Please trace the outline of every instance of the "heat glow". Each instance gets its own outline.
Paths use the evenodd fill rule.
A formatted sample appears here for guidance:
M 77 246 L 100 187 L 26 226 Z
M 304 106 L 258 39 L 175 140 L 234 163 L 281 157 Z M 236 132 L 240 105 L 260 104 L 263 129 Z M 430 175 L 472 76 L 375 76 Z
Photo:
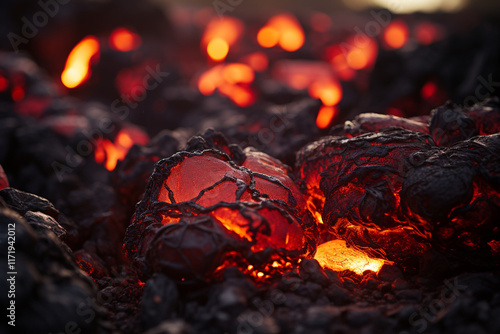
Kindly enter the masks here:
M 387 261 L 383 259 L 370 258 L 368 255 L 363 252 L 347 246 L 345 240 L 332 240 L 318 246 L 317 251 L 314 257 L 324 268 L 328 268 L 335 271 L 339 271 L 350 270 L 361 276 L 366 270 L 369 270 L 377 273 Z
M 270 48 L 279 45 L 283 50 L 291 52 L 295 51 L 301 48 L 305 40 L 304 32 L 299 22 L 293 15 L 287 14 L 281 14 L 273 17 L 267 22 L 265 26 L 260 29 L 257 35 L 257 41 L 259 45 L 265 48 Z
M 111 34 L 109 39 L 109 43 L 111 48 L 117 51 L 126 52 L 136 50 L 140 46 L 142 42 L 141 37 L 137 34 L 123 27 L 119 27 L 114 30 Z
M 203 48 L 209 57 L 211 59 L 215 61 L 222 61 L 227 57 L 230 48 L 242 34 L 244 28 L 243 23 L 239 20 L 234 18 L 228 17 L 221 19 L 217 17 L 211 20 L 208 24 L 204 32 L 201 43 Z
M 89 77 L 90 72 L 89 68 L 91 59 L 98 54 L 100 48 L 98 39 L 92 36 L 86 37 L 75 46 L 70 53 L 66 61 L 65 67 L 61 75 L 61 80 L 64 85 L 69 88 L 75 88 L 83 82 Z

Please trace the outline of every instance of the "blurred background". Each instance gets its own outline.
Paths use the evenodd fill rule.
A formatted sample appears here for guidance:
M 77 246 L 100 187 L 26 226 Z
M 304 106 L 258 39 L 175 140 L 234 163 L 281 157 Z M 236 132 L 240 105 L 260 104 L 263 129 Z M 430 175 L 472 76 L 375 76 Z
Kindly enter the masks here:
M 105 164 L 109 157 L 114 156 L 107 168 L 111 171 L 128 150 L 117 147 L 120 130 L 127 128 L 125 146 L 146 142 L 166 128 L 182 139 L 213 126 L 242 146 L 254 146 L 292 163 L 295 149 L 361 113 L 372 112 L 415 118 L 425 122 L 431 110 L 449 101 L 469 108 L 486 98 L 498 95 L 500 83 L 500 1 L 438 0 L 404 1 L 400 0 L 288 1 L 214 0 L 209 1 L 57 0 L 3 0 L 0 6 L 1 57 L 0 68 L 0 93 L 3 100 L 13 104 L 17 113 L 50 127 L 63 136 L 70 137 L 81 131 L 90 131 L 100 119 L 112 118 L 117 130 L 105 135 L 108 144 L 99 143 L 94 147 L 96 161 Z M 272 139 L 264 139 L 263 132 L 277 114 L 286 115 L 287 131 L 273 131 Z M 296 141 L 285 151 L 281 147 L 291 139 Z

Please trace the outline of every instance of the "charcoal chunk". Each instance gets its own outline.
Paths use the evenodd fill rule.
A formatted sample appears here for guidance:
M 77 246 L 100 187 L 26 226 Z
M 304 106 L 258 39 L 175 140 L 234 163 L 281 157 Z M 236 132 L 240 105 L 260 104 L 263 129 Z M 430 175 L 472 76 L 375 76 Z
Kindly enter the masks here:
M 55 219 L 57 219 L 59 215 L 59 211 L 55 208 L 53 204 L 44 198 L 30 193 L 25 192 L 12 188 L 6 188 L 1 190 L 0 191 L 0 196 L 10 208 L 16 211 L 22 215 L 25 215 L 27 211 L 40 212 L 46 214 L 50 216 Z

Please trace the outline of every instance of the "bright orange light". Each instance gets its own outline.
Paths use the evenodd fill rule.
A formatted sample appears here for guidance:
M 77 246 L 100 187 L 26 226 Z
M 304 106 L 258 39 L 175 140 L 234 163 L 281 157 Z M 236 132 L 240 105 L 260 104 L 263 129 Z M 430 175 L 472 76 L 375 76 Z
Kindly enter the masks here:
M 145 145 L 149 140 L 146 134 L 140 130 L 133 128 L 128 129 L 122 129 L 117 135 L 114 143 L 107 139 L 103 139 L 98 142 L 94 152 L 94 158 L 96 162 L 100 164 L 104 163 L 105 168 L 110 171 L 114 170 L 118 161 L 124 159 L 130 148 L 135 143 L 142 145 Z
M 335 73 L 341 80 L 348 81 L 353 79 L 355 75 L 355 71 L 350 67 L 348 63 L 345 55 L 339 45 L 335 45 L 326 49 L 326 53 L 325 58 L 330 62 Z
M 442 37 L 442 32 L 440 28 L 436 25 L 432 23 L 428 22 L 423 22 L 418 24 L 415 28 L 415 36 L 419 43 L 424 45 L 428 45 L 438 40 Z
M 213 67 L 201 75 L 198 81 L 198 88 L 201 93 L 208 96 L 214 93 L 216 89 L 223 95 L 228 97 L 236 104 L 241 107 L 247 107 L 255 102 L 255 95 L 249 86 L 253 82 L 255 75 L 253 69 L 248 65 L 240 63 L 232 63 L 230 64 L 221 64 Z
M 214 60 L 219 61 L 225 59 L 227 55 L 229 50 L 229 46 L 226 41 L 220 38 L 216 38 L 212 40 L 211 40 L 207 46 L 207 52 L 210 57 Z
M 338 82 L 331 80 L 320 80 L 312 83 L 309 87 L 309 93 L 311 97 L 315 98 L 319 98 L 325 106 L 333 106 L 337 104 L 341 100 L 342 96 L 342 90 L 340 85 Z
M 257 42 L 263 47 L 269 48 L 279 44 L 282 49 L 291 52 L 295 51 L 301 48 L 305 40 L 304 32 L 299 22 L 293 15 L 287 14 L 280 14 L 271 18 L 264 27 L 260 29 L 257 35 Z
M 266 54 L 262 52 L 255 52 L 245 56 L 242 60 L 242 62 L 247 64 L 251 67 L 256 71 L 260 72 L 266 70 L 268 66 L 269 62 L 268 58 Z
M 278 44 L 280 36 L 280 34 L 276 29 L 272 27 L 264 26 L 259 31 L 257 35 L 257 40 L 259 44 L 260 45 L 265 48 L 269 48 L 273 47 Z
M 409 33 L 408 26 L 403 21 L 399 20 L 395 20 L 387 26 L 384 32 L 384 40 L 386 44 L 389 48 L 397 49 L 403 47 L 406 43 L 408 39 Z
M 314 259 L 318 261 L 321 266 L 336 271 L 350 270 L 361 276 L 367 270 L 377 273 L 384 264 L 390 262 L 383 259 L 371 258 L 366 253 L 347 246 L 345 240 L 332 240 L 318 246 Z
M 237 19 L 229 17 L 225 17 L 224 19 L 216 18 L 212 19 L 208 24 L 204 32 L 201 43 L 203 48 L 206 50 L 207 54 L 212 60 L 218 61 L 225 60 L 230 48 L 237 40 L 241 35 L 243 31 L 243 25 L 241 21 Z
M 316 124 L 318 128 L 323 129 L 329 126 L 331 123 L 337 111 L 337 107 L 327 106 L 321 106 L 316 119 Z
M 223 68 L 222 73 L 223 78 L 229 83 L 233 84 L 238 83 L 251 83 L 254 79 L 254 72 L 252 68 L 245 64 L 237 63 L 231 63 L 233 64 L 228 64 Z
M 228 97 L 237 105 L 241 107 L 247 107 L 251 105 L 255 102 L 255 97 L 252 91 L 247 87 L 237 85 L 223 84 L 218 87 L 220 93 Z
M 207 96 L 213 94 L 217 87 L 222 83 L 223 79 L 222 74 L 222 70 L 224 67 L 224 65 L 217 65 L 203 73 L 200 77 L 198 81 L 198 89 L 202 94 Z
M 69 88 L 75 88 L 88 78 L 89 72 L 90 61 L 92 57 L 98 54 L 100 46 L 97 38 L 91 36 L 86 37 L 75 46 L 70 53 L 66 61 L 65 67 L 61 75 L 61 80 L 64 85 Z
M 109 43 L 111 48 L 118 51 L 125 52 L 136 50 L 140 46 L 142 42 L 141 37 L 137 34 L 123 27 L 119 27 L 114 30 L 111 34 L 109 38 Z
M 376 59 L 378 52 L 378 48 L 377 44 L 374 39 L 366 38 L 363 44 L 356 44 L 354 37 L 353 37 L 348 40 L 348 46 L 351 47 L 347 50 L 346 59 L 347 64 L 353 69 L 358 70 L 369 67 L 373 65 Z

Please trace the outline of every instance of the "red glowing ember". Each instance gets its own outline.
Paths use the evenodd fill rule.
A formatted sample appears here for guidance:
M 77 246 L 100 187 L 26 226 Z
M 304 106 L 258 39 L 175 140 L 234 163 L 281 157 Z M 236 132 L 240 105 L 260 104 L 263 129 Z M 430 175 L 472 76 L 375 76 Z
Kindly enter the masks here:
M 137 128 L 133 127 L 131 127 L 120 130 L 113 142 L 108 139 L 103 139 L 99 140 L 94 152 L 95 161 L 100 164 L 104 164 L 105 168 L 110 171 L 114 170 L 118 161 L 123 160 L 131 147 L 135 144 L 146 145 L 149 139 L 145 133 Z
M 127 232 L 126 245 L 130 257 L 147 264 L 153 271 L 163 271 L 182 279 L 205 278 L 214 277 L 215 271 L 230 265 L 237 265 L 246 271 L 249 264 L 261 271 L 276 269 L 312 248 L 308 236 L 311 222 L 303 196 L 288 175 L 286 167 L 266 154 L 250 150 L 242 152 L 223 144 L 218 151 L 214 149 L 194 152 L 181 152 L 159 162 L 150 180 L 144 200 L 139 206 L 134 219 Z M 183 239 L 173 242 L 181 233 L 188 233 L 191 239 Z M 207 261 L 200 262 L 200 255 L 209 253 Z M 275 260 L 280 265 L 272 266 Z M 179 253 L 183 254 L 181 258 L 176 257 Z
M 140 36 L 132 31 L 122 27 L 118 27 L 111 34 L 109 38 L 109 43 L 111 48 L 118 51 L 125 52 L 136 50 L 141 45 L 142 41 Z

